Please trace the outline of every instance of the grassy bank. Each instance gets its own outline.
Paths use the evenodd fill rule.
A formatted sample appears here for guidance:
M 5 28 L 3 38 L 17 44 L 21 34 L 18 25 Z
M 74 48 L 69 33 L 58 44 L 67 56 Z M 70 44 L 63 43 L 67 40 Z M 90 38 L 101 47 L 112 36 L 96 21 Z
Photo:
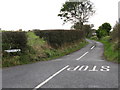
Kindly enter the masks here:
M 57 49 L 49 50 L 51 49 L 45 50 L 45 53 L 47 53 L 48 57 L 43 60 L 49 60 L 63 56 L 71 53 L 81 49 L 82 48 L 88 44 L 88 42 L 84 41 L 80 42 L 77 42 L 68 46 L 63 47 L 56 50 Z
M 34 63 L 40 61 L 44 61 L 49 60 L 63 56 L 78 50 L 82 48 L 83 47 L 89 43 L 84 40 L 82 41 L 77 41 L 73 43 L 65 44 L 61 47 L 57 49 L 53 48 L 49 45 L 48 45 L 47 41 L 46 41 L 38 36 L 34 35 L 36 34 L 32 32 L 27 32 L 27 46 L 28 46 L 26 51 L 23 53 L 18 53 L 15 55 L 10 55 L 10 54 L 3 58 L 2 67 L 7 67 L 19 65 Z
M 107 36 L 99 40 L 95 37 L 91 39 L 94 40 L 96 40 L 103 43 L 104 45 L 104 56 L 106 60 L 113 62 L 120 63 L 120 56 L 118 55 L 120 51 L 119 49 L 116 49 L 118 46 L 117 47 L 115 43 L 111 41 L 109 36 Z
M 111 43 L 109 39 L 111 38 L 107 37 L 105 37 L 101 40 L 99 41 L 102 42 L 104 45 L 104 55 L 107 60 L 114 62 L 120 63 L 120 59 L 118 53 L 119 55 L 119 50 L 114 48 L 116 48 L 116 46 L 112 41 Z

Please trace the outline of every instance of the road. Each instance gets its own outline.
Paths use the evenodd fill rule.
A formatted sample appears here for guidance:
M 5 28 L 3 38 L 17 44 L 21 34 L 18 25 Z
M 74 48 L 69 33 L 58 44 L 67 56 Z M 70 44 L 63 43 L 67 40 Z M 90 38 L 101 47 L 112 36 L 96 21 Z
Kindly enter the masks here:
M 37 90 L 37 88 L 118 88 L 118 64 L 106 61 L 103 57 L 103 45 L 102 43 L 90 40 L 86 40 L 89 41 L 89 44 L 80 50 L 77 51 L 68 55 L 49 61 L 43 61 L 36 63 L 18 66 L 7 68 L 3 69 L 2 73 L 3 75 L 2 79 L 3 83 L 2 84 L 3 88 L 31 88 L 31 90 Z

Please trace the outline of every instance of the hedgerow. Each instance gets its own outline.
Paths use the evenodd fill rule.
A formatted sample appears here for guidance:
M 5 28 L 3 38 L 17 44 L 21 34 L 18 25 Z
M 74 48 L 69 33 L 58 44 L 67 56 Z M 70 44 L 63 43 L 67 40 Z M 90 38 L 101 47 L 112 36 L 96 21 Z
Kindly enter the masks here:
M 26 50 L 28 46 L 27 45 L 27 39 L 26 32 L 10 31 L 3 31 L 2 34 L 2 47 L 3 57 L 5 55 L 5 51 L 3 50 L 16 49 L 21 49 L 21 52 L 25 52 L 25 50 Z
M 50 31 L 46 30 L 34 30 L 34 33 L 41 38 L 42 38 L 48 42 L 48 44 L 54 48 L 58 48 L 67 43 L 68 44 L 69 43 L 73 43 L 77 41 L 83 40 L 84 39 L 84 35 L 83 31 L 71 30 L 48 30 Z
M 71 30 L 73 31 L 68 30 L 66 31 L 62 30 L 48 31 L 41 31 L 35 30 L 34 32 L 32 31 L 27 32 L 19 31 L 3 31 L 2 34 L 2 57 L 3 55 L 2 62 L 2 67 L 6 67 L 18 65 L 26 64 L 35 62 L 44 60 L 48 60 L 59 57 L 77 50 L 81 48 L 87 44 L 84 40 L 83 42 L 84 36 L 84 35 L 82 31 L 77 31 Z M 13 52 L 8 53 L 4 51 L 6 50 L 9 50 L 12 49 L 21 49 L 21 51 L 19 52 Z

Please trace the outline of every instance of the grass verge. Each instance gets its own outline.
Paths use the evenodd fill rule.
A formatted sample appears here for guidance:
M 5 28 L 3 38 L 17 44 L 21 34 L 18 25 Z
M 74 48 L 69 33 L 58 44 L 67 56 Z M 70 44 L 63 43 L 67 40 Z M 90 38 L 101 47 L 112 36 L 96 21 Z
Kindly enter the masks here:
M 63 47 L 56 50 L 57 49 L 49 50 L 51 49 L 45 50 L 45 53 L 49 56 L 43 60 L 49 60 L 61 57 L 62 56 L 67 55 L 78 50 L 79 50 L 84 47 L 89 43 L 85 41 L 83 41 L 81 42 L 75 43 L 70 45 L 70 46 Z
M 106 60 L 117 63 L 120 63 L 120 54 L 119 56 L 120 50 L 118 49 L 114 49 L 116 48 L 116 44 L 115 43 L 110 41 L 110 37 L 108 36 L 104 37 L 103 38 L 99 40 L 95 38 L 92 38 L 92 40 L 96 40 L 104 44 L 104 56 Z

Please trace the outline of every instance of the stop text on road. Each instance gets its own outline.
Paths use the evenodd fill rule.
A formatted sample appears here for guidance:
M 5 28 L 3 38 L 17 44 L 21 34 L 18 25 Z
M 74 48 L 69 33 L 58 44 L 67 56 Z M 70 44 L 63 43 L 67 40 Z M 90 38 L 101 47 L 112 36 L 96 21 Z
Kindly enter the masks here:
M 83 71 L 96 72 L 101 71 L 102 72 L 106 72 L 110 71 L 110 66 L 105 65 L 103 66 L 99 66 L 101 67 L 93 66 L 83 65 L 79 66 L 80 65 L 72 67 L 67 68 L 67 71 Z

